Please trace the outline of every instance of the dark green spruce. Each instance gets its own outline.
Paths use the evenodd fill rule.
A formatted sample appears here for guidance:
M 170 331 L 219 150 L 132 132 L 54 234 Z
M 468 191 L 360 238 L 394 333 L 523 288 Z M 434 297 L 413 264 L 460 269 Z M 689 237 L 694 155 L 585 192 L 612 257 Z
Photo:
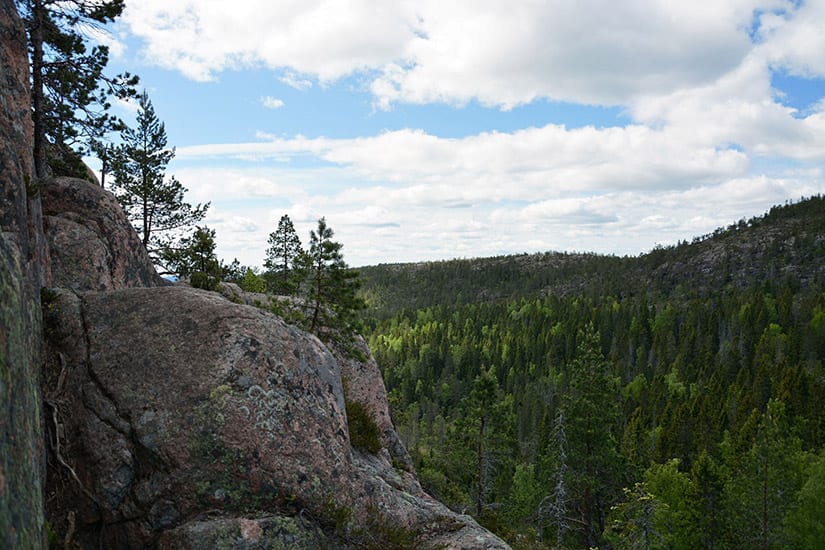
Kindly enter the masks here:
M 364 294 L 371 304 L 366 335 L 384 374 L 395 424 L 412 455 L 424 488 L 456 509 L 470 512 L 517 548 L 805 548 L 825 527 L 818 502 L 825 501 L 825 290 L 825 198 L 818 196 L 774 208 L 768 213 L 673 247 L 660 247 L 643 256 L 619 258 L 585 254 L 546 254 L 362 268 Z

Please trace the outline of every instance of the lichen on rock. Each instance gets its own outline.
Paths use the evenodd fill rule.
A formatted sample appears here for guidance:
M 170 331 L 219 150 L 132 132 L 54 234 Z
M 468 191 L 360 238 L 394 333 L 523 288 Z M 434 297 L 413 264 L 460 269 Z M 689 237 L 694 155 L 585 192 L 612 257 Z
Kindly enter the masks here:
M 64 493 L 60 509 L 87 509 L 86 523 L 78 522 L 77 540 L 135 541 L 135 546 L 205 539 L 203 533 L 217 534 L 227 524 L 233 529 L 262 514 L 299 518 L 345 547 L 347 538 L 361 536 L 377 510 L 381 510 L 382 524 L 404 532 L 438 533 L 434 526 L 449 526 L 455 533 L 464 528 L 484 533 L 471 519 L 456 515 L 424 494 L 411 472 L 396 469 L 385 446 L 377 456 L 354 449 L 349 438 L 340 361 L 317 338 L 288 324 L 272 313 L 231 302 L 217 294 L 183 286 L 82 293 L 76 307 L 64 296 L 66 318 L 56 321 L 60 326 L 85 328 L 81 339 L 54 332 L 51 352 L 70 359 L 61 408 L 66 433 L 73 433 L 71 459 L 98 502 L 92 502 L 81 490 Z M 362 374 L 377 366 L 347 367 L 356 385 L 363 385 Z M 218 521 L 194 520 L 211 510 L 220 510 Z M 346 510 L 344 523 L 330 519 L 331 510 Z M 86 345 L 85 355 L 71 348 Z M 371 406 L 387 408 L 379 399 Z

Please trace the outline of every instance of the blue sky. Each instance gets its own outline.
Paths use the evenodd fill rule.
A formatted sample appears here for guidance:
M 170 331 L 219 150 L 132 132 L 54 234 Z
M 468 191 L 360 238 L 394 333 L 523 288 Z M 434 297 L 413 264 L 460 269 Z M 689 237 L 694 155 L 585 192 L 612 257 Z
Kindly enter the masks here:
M 213 202 L 206 223 L 217 231 L 220 256 L 261 266 L 268 236 L 284 213 L 291 216 L 304 242 L 319 216 L 326 216 L 351 266 L 555 250 L 634 254 L 708 232 L 791 199 L 825 191 L 825 1 L 720 0 L 677 3 L 661 0 L 516 1 L 290 0 L 144 0 L 132 1 L 105 39 L 112 47 L 111 69 L 138 73 L 178 153 L 169 170 L 189 188 L 189 200 Z M 118 105 L 119 114 L 130 121 L 132 106 Z

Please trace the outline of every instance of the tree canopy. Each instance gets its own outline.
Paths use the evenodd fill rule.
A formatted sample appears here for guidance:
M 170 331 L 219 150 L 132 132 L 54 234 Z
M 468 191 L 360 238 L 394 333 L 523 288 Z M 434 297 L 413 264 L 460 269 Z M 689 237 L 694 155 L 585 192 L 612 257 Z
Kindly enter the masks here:
M 124 9 L 124 0 L 15 0 L 25 23 L 28 35 L 31 71 L 35 172 L 38 177 L 46 177 L 51 169 L 58 174 L 86 176 L 80 156 L 89 152 L 108 133 L 122 128 L 121 120 L 109 113 L 111 97 L 123 99 L 134 96 L 138 78 L 128 73 L 108 77 L 104 72 L 109 58 L 108 46 L 96 43 L 90 47 L 89 30 L 102 31 L 105 24 L 112 22 Z
M 301 259 L 304 253 L 300 240 L 288 215 L 283 215 L 279 221 L 277 230 L 269 234 L 264 266 L 269 274 L 269 291 L 278 294 L 284 294 L 293 295 L 297 290 L 301 275 Z
M 185 231 L 204 218 L 210 203 L 193 205 L 185 201 L 184 195 L 187 190 L 174 176 L 167 177 L 166 168 L 176 152 L 167 146 L 167 137 L 164 123 L 157 116 L 145 90 L 138 98 L 138 110 L 135 127 L 125 127 L 120 134 L 122 143 L 115 148 L 112 155 L 113 190 L 118 200 L 138 233 L 144 246 L 156 264 L 162 265 L 169 251 Z

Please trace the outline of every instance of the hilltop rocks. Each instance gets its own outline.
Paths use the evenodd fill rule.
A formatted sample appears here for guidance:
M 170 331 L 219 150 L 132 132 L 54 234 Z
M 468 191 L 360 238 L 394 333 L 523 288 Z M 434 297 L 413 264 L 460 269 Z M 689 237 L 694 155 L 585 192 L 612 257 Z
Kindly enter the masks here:
M 100 187 L 84 180 L 73 178 L 61 177 L 44 181 L 41 186 L 44 215 L 44 229 L 47 237 L 52 264 L 53 285 L 78 290 L 110 290 L 122 288 L 158 286 L 168 284 L 156 272 L 131 224 L 127 221 L 114 195 Z
M 202 547 L 203 541 L 224 537 L 245 541 L 248 548 L 279 547 L 316 547 L 320 536 L 326 540 L 322 546 L 347 547 L 346 540 L 381 528 L 398 530 L 425 547 L 438 543 L 457 548 L 504 548 L 503 543 L 466 517 L 457 515 L 424 494 L 410 472 L 395 469 L 385 448 L 376 456 L 353 448 L 349 439 L 340 364 L 319 340 L 254 307 L 231 303 L 217 294 L 184 287 L 88 292 L 79 296 L 63 291 L 55 293 L 46 322 L 57 359 L 47 381 L 50 397 L 60 410 L 63 434 L 73 434 L 64 445 L 66 462 L 73 464 L 84 488 L 58 467 L 50 476 L 50 486 L 65 488 L 50 502 L 51 521 L 59 530 L 68 528 L 65 511 L 76 511 L 76 539 L 84 548 L 103 540 L 106 547 Z M 386 441 L 400 445 L 388 417 L 378 417 Z M 353 388 L 381 381 L 361 375 L 349 364 Z M 370 408 L 387 411 L 382 383 L 374 394 Z M 359 370 L 370 373 L 373 363 L 366 362 Z
M 102 535 L 114 547 L 128 540 L 131 547 L 146 547 L 160 532 L 209 509 L 276 509 L 300 497 L 299 505 L 319 511 L 324 499 L 336 495 L 342 506 L 350 505 L 347 474 L 352 469 L 338 366 L 329 352 L 315 339 L 253 308 L 231 304 L 216 294 L 180 287 L 87 293 L 76 299 L 64 292 L 47 325 L 54 328 L 55 351 L 65 355 L 65 388 L 57 388 L 65 432 L 75 434 L 66 450 L 96 501 L 73 489 L 59 508 L 78 510 L 83 524 L 103 524 Z
M 374 361 L 359 362 L 335 355 L 317 339 L 264 310 L 233 303 L 217 294 L 180 286 L 163 286 L 130 225 L 111 194 L 86 181 L 64 178 L 41 182 L 33 178 L 31 110 L 25 34 L 12 0 L 0 0 L 0 479 L 0 548 L 45 548 L 44 501 L 51 534 L 67 548 L 319 548 L 376 547 L 503 548 L 507 546 L 467 517 L 456 514 L 423 493 L 389 419 L 384 388 Z M 347 419 L 342 370 L 348 381 L 351 399 L 361 400 L 380 429 L 382 446 L 375 455 L 352 446 Z M 54 255 L 54 282 L 50 282 L 49 248 Z M 46 209 L 47 250 L 40 196 Z

